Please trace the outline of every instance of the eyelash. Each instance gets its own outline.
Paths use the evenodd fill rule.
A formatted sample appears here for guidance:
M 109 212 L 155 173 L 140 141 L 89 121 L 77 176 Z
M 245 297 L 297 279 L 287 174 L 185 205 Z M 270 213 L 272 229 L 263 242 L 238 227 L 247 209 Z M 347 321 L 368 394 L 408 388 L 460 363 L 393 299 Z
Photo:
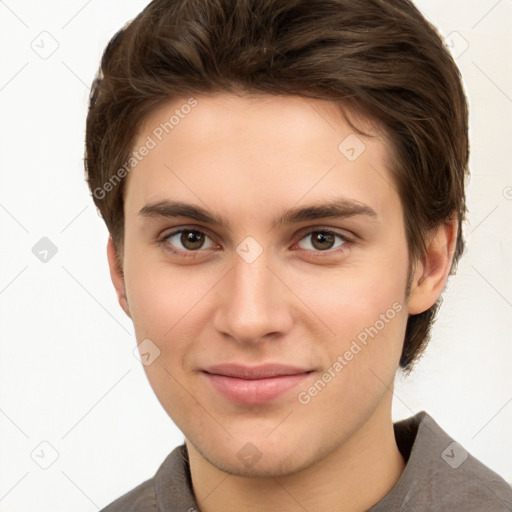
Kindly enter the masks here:
M 342 239 L 344 243 L 340 246 L 334 249 L 329 249 L 322 251 L 318 250 L 298 249 L 309 252 L 312 252 L 311 256 L 314 258 L 336 255 L 344 253 L 354 243 L 353 239 L 337 231 L 330 228 L 320 228 L 322 227 L 312 229 L 304 233 L 299 240 L 299 242 L 315 233 L 320 233 L 333 235 Z M 168 239 L 177 234 L 189 231 L 203 234 L 211 238 L 206 232 L 195 228 L 180 228 L 180 229 L 167 233 L 157 241 L 165 248 L 164 249 L 174 255 L 192 258 L 202 257 L 201 253 L 203 249 L 185 251 L 175 249 L 169 244 Z

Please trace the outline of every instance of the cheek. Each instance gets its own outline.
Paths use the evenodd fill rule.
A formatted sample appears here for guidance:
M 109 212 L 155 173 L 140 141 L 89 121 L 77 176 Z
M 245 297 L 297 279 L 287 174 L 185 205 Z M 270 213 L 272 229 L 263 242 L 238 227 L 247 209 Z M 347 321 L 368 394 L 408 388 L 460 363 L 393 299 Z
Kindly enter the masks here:
M 179 297 L 168 288 L 168 283 L 161 276 L 157 278 L 156 274 L 148 271 L 142 265 L 127 268 L 125 272 L 127 297 L 129 302 L 130 310 L 135 329 L 137 333 L 137 338 L 145 337 L 161 339 L 166 332 L 173 327 L 174 315 L 170 312 L 176 312 L 179 301 Z
M 175 325 L 192 307 L 194 298 L 199 292 L 188 280 L 187 270 L 176 269 L 172 271 L 168 263 L 164 261 L 160 250 L 150 245 L 146 246 L 138 240 L 135 234 L 127 230 L 124 271 L 126 291 L 131 314 L 138 340 L 142 337 L 158 340 L 162 340 L 173 331 Z
M 215 273 L 195 270 L 191 267 L 171 268 L 168 263 L 149 257 L 145 260 L 141 257 L 127 262 L 125 273 L 127 295 L 137 340 L 150 338 L 159 348 L 163 357 L 172 352 L 173 361 L 180 360 L 195 347 L 196 339 L 202 325 L 206 325 L 207 319 L 203 317 L 209 298 L 208 292 L 213 289 L 218 278 Z
M 307 275 L 298 272 L 293 275 L 294 289 L 311 311 L 308 315 L 317 325 L 323 324 L 322 333 L 315 340 L 315 353 L 322 362 L 324 370 L 333 376 L 329 389 L 317 402 L 319 406 L 331 399 L 356 409 L 379 395 L 392 381 L 400 358 L 408 315 L 404 301 L 407 278 L 407 254 L 405 245 L 400 249 L 390 249 L 387 253 L 383 250 L 371 257 L 362 259 L 348 266 Z
M 347 286 L 341 291 L 334 288 L 326 291 L 322 319 L 336 335 L 318 337 L 315 341 L 315 353 L 322 362 L 322 370 L 318 378 L 327 384 L 316 381 L 310 388 L 298 390 L 304 394 L 297 397 L 300 404 L 306 404 L 304 411 L 308 411 L 312 415 L 330 416 L 333 420 L 331 424 L 335 430 L 341 425 L 353 425 L 369 415 L 392 385 L 401 354 L 408 314 L 405 306 L 401 300 L 403 288 L 392 286 L 378 290 L 375 286 L 369 286 L 361 291 L 362 282 L 358 279 L 358 288 Z
M 186 382 L 186 371 L 190 367 L 188 355 L 195 351 L 197 330 L 190 326 L 199 326 L 197 315 L 200 310 L 200 299 L 206 293 L 182 272 L 173 272 L 165 265 L 139 263 L 133 259 L 126 267 L 125 274 L 127 295 L 136 336 L 138 344 L 148 338 L 158 347 L 159 355 L 151 364 L 143 366 L 148 380 L 162 406 L 172 417 L 179 427 L 182 427 L 181 416 L 175 411 L 189 411 L 194 405 L 185 389 L 191 387 Z
M 308 318 L 325 327 L 325 334 L 333 340 L 351 340 L 366 328 L 376 324 L 380 328 L 385 321 L 386 329 L 379 329 L 387 332 L 389 326 L 403 323 L 403 319 L 394 321 L 398 313 L 405 308 L 405 291 L 407 279 L 407 268 L 406 261 L 398 262 L 398 258 L 377 258 L 373 261 L 367 260 L 336 268 L 324 268 L 317 271 L 304 272 L 300 269 L 288 271 L 287 282 L 306 307 L 301 318 Z

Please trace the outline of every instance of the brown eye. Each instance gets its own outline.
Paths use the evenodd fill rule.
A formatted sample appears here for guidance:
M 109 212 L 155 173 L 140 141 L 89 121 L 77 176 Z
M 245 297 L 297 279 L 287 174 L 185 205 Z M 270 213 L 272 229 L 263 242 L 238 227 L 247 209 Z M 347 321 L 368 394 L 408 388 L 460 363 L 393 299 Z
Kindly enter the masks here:
M 308 233 L 304 236 L 299 244 L 304 241 L 310 241 L 300 248 L 304 249 L 313 250 L 316 252 L 321 251 L 327 251 L 341 246 L 348 242 L 348 241 L 342 234 L 327 230 L 316 230 Z M 341 242 L 336 245 L 337 237 Z
M 214 247 L 214 243 L 210 239 L 204 232 L 198 230 L 188 229 L 182 229 L 173 232 L 166 236 L 163 240 L 169 247 L 170 250 L 179 253 L 184 253 L 198 251 L 201 249 L 208 249 Z M 207 244 L 209 239 L 209 245 Z
M 320 250 L 324 250 L 331 249 L 335 241 L 335 237 L 331 234 L 327 234 L 322 232 L 317 232 L 310 235 L 312 236 L 311 240 L 314 247 Z
M 193 250 L 200 249 L 204 243 L 205 238 L 204 233 L 197 231 L 182 231 L 180 241 L 186 249 Z

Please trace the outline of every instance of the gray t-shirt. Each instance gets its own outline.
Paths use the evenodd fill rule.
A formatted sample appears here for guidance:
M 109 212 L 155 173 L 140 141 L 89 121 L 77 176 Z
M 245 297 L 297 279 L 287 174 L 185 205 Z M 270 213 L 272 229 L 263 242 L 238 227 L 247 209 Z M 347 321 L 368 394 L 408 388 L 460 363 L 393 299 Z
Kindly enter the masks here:
M 397 445 L 406 462 L 406 467 L 392 490 L 366 512 L 484 512 L 512 512 L 512 488 L 501 477 L 472 456 L 459 444 L 449 437 L 426 412 L 422 411 L 404 420 L 394 423 L 394 429 Z M 184 444 L 175 448 L 166 458 L 154 476 L 104 508 L 102 512 L 200 512 L 193 494 L 187 451 Z

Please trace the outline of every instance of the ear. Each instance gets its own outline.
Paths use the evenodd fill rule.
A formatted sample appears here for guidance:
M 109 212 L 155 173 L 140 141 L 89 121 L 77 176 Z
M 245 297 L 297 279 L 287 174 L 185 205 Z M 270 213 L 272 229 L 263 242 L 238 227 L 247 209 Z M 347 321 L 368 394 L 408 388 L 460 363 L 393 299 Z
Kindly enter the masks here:
M 427 241 L 427 252 L 422 261 L 417 263 L 415 270 L 408 304 L 409 314 L 413 315 L 422 313 L 434 305 L 444 288 L 447 280 L 453 259 L 458 231 L 459 225 L 458 219 L 455 216 L 432 231 Z
M 119 259 L 111 236 L 109 236 L 107 247 L 107 255 L 111 279 L 117 294 L 118 302 L 127 315 L 131 318 L 128 301 L 127 300 L 126 293 L 123 270 L 119 262 Z

